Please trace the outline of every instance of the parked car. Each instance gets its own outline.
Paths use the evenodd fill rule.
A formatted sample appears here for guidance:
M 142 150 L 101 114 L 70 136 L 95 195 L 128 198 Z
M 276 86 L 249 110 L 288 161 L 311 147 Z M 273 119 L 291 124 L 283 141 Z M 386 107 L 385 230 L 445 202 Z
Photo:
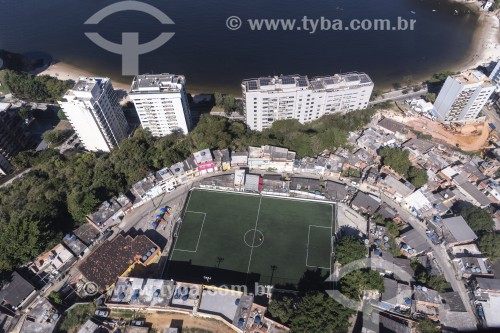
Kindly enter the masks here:
M 95 313 L 96 316 L 106 318 L 108 317 L 110 312 L 107 310 L 96 310 Z
M 145 322 L 146 321 L 140 320 L 132 320 L 130 323 L 130 325 L 135 326 L 144 326 Z

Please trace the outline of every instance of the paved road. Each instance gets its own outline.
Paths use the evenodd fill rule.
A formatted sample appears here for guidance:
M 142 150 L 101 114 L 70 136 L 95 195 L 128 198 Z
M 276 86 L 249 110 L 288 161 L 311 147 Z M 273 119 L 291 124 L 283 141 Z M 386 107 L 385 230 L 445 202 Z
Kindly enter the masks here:
M 487 106 L 482 109 L 482 111 L 486 116 L 487 120 L 495 126 L 498 133 L 500 133 L 500 116 L 493 107 L 491 107 Z
M 402 94 L 402 90 L 388 92 L 388 93 L 383 94 L 383 98 L 379 98 L 375 100 L 370 102 L 371 105 L 382 102 L 389 101 L 403 101 L 407 99 L 419 98 L 422 94 L 423 95 L 427 94 L 427 89 L 423 89 L 416 92 L 411 92 L 407 94 Z
M 0 188 L 8 186 L 15 180 L 18 179 L 30 171 L 31 171 L 31 168 L 29 168 L 24 170 L 18 174 L 14 176 L 11 176 L 12 178 L 6 181 L 0 185 Z
M 434 244 L 426 235 L 426 227 L 424 224 L 394 201 L 390 198 L 382 193 L 382 200 L 396 210 L 402 218 L 423 236 L 427 241 L 428 245 L 432 248 L 434 257 L 441 268 L 446 279 L 451 285 L 454 291 L 459 293 L 462 300 L 466 307 L 467 311 L 471 318 L 475 318 L 470 302 L 466 288 L 462 280 L 457 276 L 446 251 L 442 246 Z

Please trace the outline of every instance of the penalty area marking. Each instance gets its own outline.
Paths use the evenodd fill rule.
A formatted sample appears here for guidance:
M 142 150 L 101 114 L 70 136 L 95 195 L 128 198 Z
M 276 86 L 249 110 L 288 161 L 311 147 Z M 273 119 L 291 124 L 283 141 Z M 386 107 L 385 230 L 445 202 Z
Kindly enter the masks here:
M 201 237 L 206 217 L 206 213 L 202 212 L 190 211 L 185 211 L 185 213 L 203 214 L 204 215 L 198 238 L 198 239 L 195 250 L 189 250 L 179 249 L 175 248 L 174 251 L 186 252 L 195 253 L 197 252 L 198 247 Z M 180 230 L 179 231 L 180 233 Z M 177 244 L 177 241 L 176 242 Z
M 332 229 L 332 227 L 324 226 L 313 225 L 309 225 L 308 232 L 308 239 L 306 251 L 306 267 L 313 268 L 318 268 L 327 270 L 331 270 L 331 265 L 328 267 L 312 266 L 308 265 L 308 258 L 310 239 L 310 233 L 311 227 L 321 228 L 328 229 Z

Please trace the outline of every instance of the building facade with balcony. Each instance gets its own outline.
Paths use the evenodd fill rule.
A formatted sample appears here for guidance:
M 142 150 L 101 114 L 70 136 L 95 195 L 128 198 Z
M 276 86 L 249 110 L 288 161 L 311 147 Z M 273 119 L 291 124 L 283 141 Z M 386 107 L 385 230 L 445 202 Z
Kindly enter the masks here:
M 241 86 L 243 94 L 244 112 L 247 125 L 252 129 L 260 131 L 270 127 L 275 120 L 296 119 L 303 123 L 315 120 L 327 114 L 342 113 L 367 108 L 374 84 L 367 74 L 354 72 L 323 77 L 317 77 L 310 79 L 306 76 L 296 75 L 265 77 L 244 80 Z
M 148 75 L 139 75 L 134 78 L 129 95 L 134 104 L 143 128 L 149 129 L 155 137 L 162 137 L 177 132 L 181 132 L 187 134 L 191 128 L 191 116 L 187 96 L 185 89 L 185 77 L 181 75 L 165 74 L 156 74 Z

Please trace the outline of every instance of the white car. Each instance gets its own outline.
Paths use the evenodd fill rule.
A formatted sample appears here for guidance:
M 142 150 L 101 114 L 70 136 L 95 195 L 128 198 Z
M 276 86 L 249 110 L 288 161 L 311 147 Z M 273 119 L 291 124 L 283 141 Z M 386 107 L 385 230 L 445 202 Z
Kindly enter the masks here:
M 109 316 L 109 311 L 105 310 L 96 310 L 95 313 L 96 316 L 105 318 Z
M 133 326 L 144 326 L 145 322 L 142 320 L 134 320 L 129 323 Z

